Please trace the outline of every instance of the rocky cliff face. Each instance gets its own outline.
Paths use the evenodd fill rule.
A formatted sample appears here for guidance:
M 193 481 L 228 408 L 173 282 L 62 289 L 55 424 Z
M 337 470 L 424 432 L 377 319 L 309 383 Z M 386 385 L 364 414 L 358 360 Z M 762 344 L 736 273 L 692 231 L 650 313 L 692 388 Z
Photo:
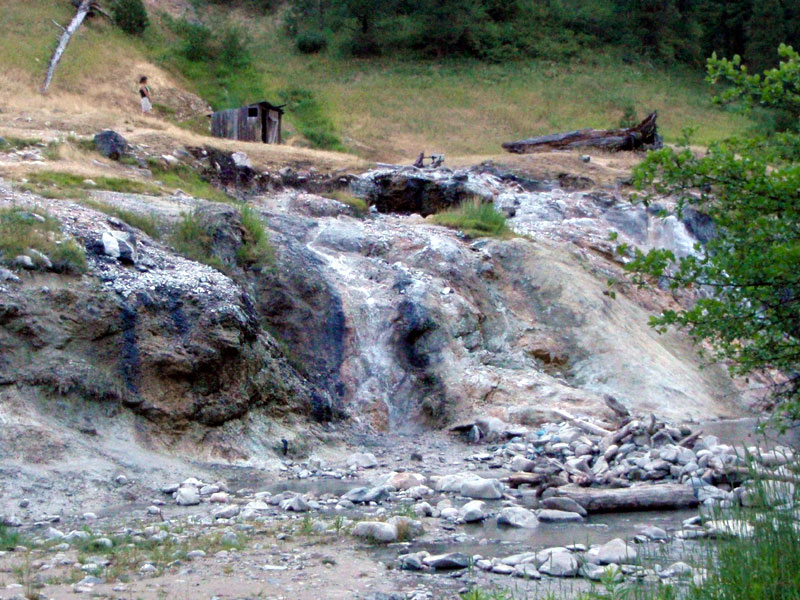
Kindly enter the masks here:
M 194 446 L 193 454 L 241 459 L 271 451 L 279 439 L 265 437 L 262 429 L 247 436 L 249 426 L 259 429 L 258 422 L 324 412 L 329 403 L 325 389 L 318 389 L 291 366 L 274 338 L 264 329 L 252 297 L 231 278 L 214 269 L 183 258 L 116 219 L 72 203 L 14 194 L 17 206 L 35 206 L 60 220 L 65 231 L 87 248 L 88 272 L 84 275 L 59 275 L 43 272 L 23 272 L 0 284 L 0 391 L 4 418 L 21 423 L 37 414 L 45 421 L 53 416 L 53 406 L 73 406 L 73 427 L 93 435 L 108 429 L 106 418 L 129 412 L 142 418 L 138 429 L 148 435 L 166 434 L 171 441 L 183 440 Z M 136 251 L 135 262 L 110 256 L 102 241 L 114 233 L 133 242 Z M 3 428 L 4 433 L 13 436 L 13 428 Z
M 478 169 L 455 173 L 409 169 L 403 172 L 382 171 L 365 175 L 355 188 L 378 206 L 413 206 L 421 188 L 442 187 L 441 198 L 467 193 L 491 201 L 511 215 L 509 225 L 528 237 L 506 241 L 461 239 L 455 232 L 431 225 L 418 215 L 376 214 L 361 220 L 348 215 L 343 204 L 336 215 L 330 200 L 295 192 L 255 199 L 274 234 L 284 273 L 304 273 L 325 296 L 325 304 L 336 307 L 337 317 L 332 326 L 329 313 L 313 319 L 315 335 L 341 341 L 316 345 L 317 361 L 321 351 L 338 385 L 342 381 L 344 404 L 355 418 L 392 430 L 445 422 L 475 411 L 493 413 L 511 420 L 534 422 L 548 417 L 550 407 L 595 413 L 603 410 L 602 394 L 612 394 L 635 412 L 651 411 L 675 418 L 706 417 L 737 413 L 742 408 L 730 399 L 739 393 L 720 367 L 701 368 L 693 346 L 681 334 L 658 335 L 647 326 L 648 313 L 673 301 L 672 297 L 625 288 L 610 294 L 607 279 L 622 275 L 608 235 L 614 230 L 622 240 L 643 248 L 664 243 L 679 252 L 689 252 L 696 240 L 687 224 L 669 219 L 665 224 L 647 212 L 607 193 L 568 192 Z M 303 353 L 307 339 L 292 347 Z
M 238 207 L 179 198 L 158 198 L 94 192 L 102 201 L 172 220 L 189 207 L 212 241 L 211 250 L 227 274 L 184 258 L 121 221 L 72 202 L 48 200 L 3 188 L 5 203 L 41 207 L 62 222 L 64 231 L 88 249 L 88 272 L 81 276 L 27 271 L 0 284 L 0 373 L 3 419 L 46 432 L 48 424 L 101 435 L 114 429 L 108 423 L 126 422 L 141 443 L 180 448 L 201 456 L 259 460 L 270 457 L 284 435 L 305 445 L 308 423 L 345 420 L 356 429 L 412 430 L 445 424 L 477 412 L 531 424 L 550 417 L 550 408 L 602 414 L 602 394 L 611 394 L 634 412 L 650 411 L 672 418 L 710 417 L 741 413 L 740 392 L 721 368 L 702 368 L 689 340 L 677 333 L 660 336 L 647 327 L 647 314 L 675 299 L 622 286 L 611 295 L 606 281 L 621 274 L 608 234 L 643 248 L 662 243 L 684 253 L 712 230 L 699 214 L 684 222 L 658 219 L 609 192 L 570 191 L 485 167 L 453 173 L 447 170 L 380 171 L 360 177 L 352 187 L 382 209 L 360 218 L 346 204 L 291 188 L 250 199 L 268 228 L 275 251 L 274 266 L 240 267 L 236 257 L 246 235 Z M 421 189 L 435 191 L 423 196 L 451 204 L 463 197 L 481 197 L 509 215 L 509 225 L 523 236 L 508 241 L 463 239 L 457 232 L 432 225 L 415 212 Z M 108 251 L 109 238 L 132 241 L 134 255 Z M 18 448 L 12 428 L 4 428 L 6 448 Z M 52 438 L 53 448 L 69 446 L 67 433 Z

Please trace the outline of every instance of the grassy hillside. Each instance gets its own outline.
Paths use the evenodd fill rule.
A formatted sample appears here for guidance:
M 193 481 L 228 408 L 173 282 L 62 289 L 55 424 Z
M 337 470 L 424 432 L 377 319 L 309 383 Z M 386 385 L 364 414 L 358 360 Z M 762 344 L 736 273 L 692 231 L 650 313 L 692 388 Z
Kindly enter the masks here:
M 337 137 L 343 148 L 366 158 L 381 160 L 408 160 L 422 150 L 456 156 L 498 154 L 503 141 L 580 127 L 616 127 L 624 116 L 642 117 L 657 108 L 665 140 L 674 142 L 685 127 L 696 127 L 696 142 L 705 143 L 754 128 L 751 119 L 713 107 L 702 74 L 683 69 L 662 70 L 646 64 L 626 64 L 598 53 L 570 63 L 527 61 L 496 65 L 473 62 L 410 61 L 391 57 L 363 60 L 339 57 L 334 51 L 309 57 L 296 52 L 274 18 L 255 19 L 241 11 L 203 10 L 205 22 L 246 28 L 250 39 L 251 65 L 236 70 L 218 63 L 193 62 L 179 56 L 183 41 L 158 15 L 150 15 L 154 23 L 143 40 L 126 36 L 98 19 L 75 37 L 56 75 L 52 94 L 61 94 L 64 111 L 80 111 L 85 103 L 98 104 L 110 111 L 136 111 L 135 78 L 140 71 L 151 74 L 155 95 L 177 86 L 188 86 L 219 108 L 264 98 L 277 101 L 289 100 L 288 126 L 289 144 L 304 144 L 303 137 L 335 147 Z M 35 94 L 58 32 L 51 20 L 66 23 L 73 12 L 67 1 L 29 0 L 0 4 L 0 62 L 11 67 L 1 78 L 0 102 L 13 102 L 28 94 L 36 106 Z

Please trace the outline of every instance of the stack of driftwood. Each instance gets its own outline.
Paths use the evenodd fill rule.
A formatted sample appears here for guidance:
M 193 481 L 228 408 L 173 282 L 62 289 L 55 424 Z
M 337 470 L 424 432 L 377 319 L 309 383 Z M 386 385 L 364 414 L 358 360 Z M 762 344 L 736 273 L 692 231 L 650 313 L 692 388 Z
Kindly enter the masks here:
M 633 418 L 617 403 L 621 420 L 615 428 L 600 425 L 559 410 L 552 411 L 563 421 L 544 425 L 537 431 L 522 432 L 518 426 L 502 426 L 497 419 L 486 418 L 454 427 L 472 440 L 507 441 L 496 450 L 502 455 L 502 466 L 513 472 L 503 480 L 512 488 L 535 488 L 538 496 L 564 496 L 576 501 L 589 512 L 690 508 L 710 499 L 714 501 L 737 502 L 745 489 L 743 485 L 751 476 L 755 467 L 770 479 L 800 483 L 800 477 L 787 470 L 794 457 L 791 449 L 779 447 L 765 453 L 756 448 L 736 448 L 719 442 L 717 438 L 686 426 L 675 426 L 655 417 Z

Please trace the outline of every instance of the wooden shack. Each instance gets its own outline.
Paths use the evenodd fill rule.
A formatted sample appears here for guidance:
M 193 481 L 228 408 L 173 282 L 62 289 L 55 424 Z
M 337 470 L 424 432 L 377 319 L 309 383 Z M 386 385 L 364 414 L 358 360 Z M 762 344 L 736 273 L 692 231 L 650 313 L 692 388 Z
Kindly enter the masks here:
M 277 106 L 265 101 L 261 101 L 244 107 L 219 111 L 211 114 L 211 130 L 213 136 L 244 141 L 278 144 L 282 143 L 281 132 L 281 125 L 284 105 Z

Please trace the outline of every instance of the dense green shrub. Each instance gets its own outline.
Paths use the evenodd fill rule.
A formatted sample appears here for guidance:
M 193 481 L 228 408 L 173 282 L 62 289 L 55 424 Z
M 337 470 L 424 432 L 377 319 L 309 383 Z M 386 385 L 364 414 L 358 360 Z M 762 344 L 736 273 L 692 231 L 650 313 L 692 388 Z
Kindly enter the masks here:
M 228 26 L 219 37 L 219 48 L 218 57 L 220 62 L 226 67 L 236 69 L 241 69 L 248 66 L 251 61 L 251 54 L 250 50 L 252 43 L 246 31 L 234 26 Z
M 178 28 L 178 32 L 181 36 L 182 42 L 180 49 L 181 54 L 188 60 L 197 62 L 210 60 L 216 57 L 218 50 L 213 44 L 213 34 L 210 28 L 202 24 L 185 21 L 181 21 Z
M 112 6 L 112 14 L 114 21 L 122 30 L 131 35 L 142 35 L 149 25 L 149 21 L 146 9 L 141 0 L 117 0 Z
M 303 136 L 311 142 L 314 147 L 335 150 L 342 150 L 342 145 L 332 122 L 326 114 L 323 105 L 310 90 L 297 88 L 281 91 L 280 98 L 288 105 L 287 113 L 291 115 L 294 124 Z
M 317 32 L 305 32 L 298 35 L 295 41 L 296 46 L 299 51 L 304 54 L 314 54 L 323 51 L 327 48 L 328 41 L 324 34 Z

